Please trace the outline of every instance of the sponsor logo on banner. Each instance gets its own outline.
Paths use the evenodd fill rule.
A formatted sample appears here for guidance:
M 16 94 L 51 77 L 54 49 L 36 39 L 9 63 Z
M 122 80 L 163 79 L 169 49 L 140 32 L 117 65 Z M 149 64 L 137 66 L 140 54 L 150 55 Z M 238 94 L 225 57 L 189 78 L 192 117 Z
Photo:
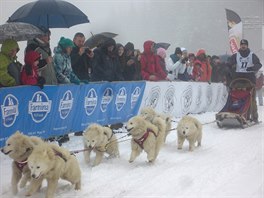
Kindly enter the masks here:
M 233 54 L 237 53 L 239 48 L 238 47 L 237 43 L 236 38 L 235 36 L 231 36 L 229 39 L 230 47 L 232 54 Z
M 67 90 L 64 94 L 62 98 L 61 100 L 60 98 L 59 110 L 61 119 L 66 119 L 69 114 L 72 108 L 73 104 L 73 99 L 72 92 L 69 90 Z
M 169 87 L 165 93 L 164 98 L 164 113 L 172 113 L 173 110 L 175 105 L 175 100 L 174 102 L 175 96 L 175 90 L 174 86 L 169 86 Z
M 127 92 L 125 88 L 123 87 L 121 88 L 120 88 L 117 94 L 115 103 L 117 111 L 119 111 L 123 108 L 126 103 L 127 97 Z
M 85 98 L 84 105 L 85 111 L 87 115 L 91 115 L 94 111 L 97 105 L 98 97 L 96 92 L 95 89 L 91 88 L 93 89 L 90 89 Z
M 181 99 L 182 114 L 184 115 L 188 113 L 189 113 L 190 107 L 192 103 L 192 87 L 190 84 L 189 87 L 188 85 L 184 91 L 183 91 Z
M 141 88 L 140 87 L 136 87 L 132 93 L 131 96 L 131 108 L 132 110 L 135 106 L 138 100 L 141 93 Z
M 19 113 L 18 110 L 18 104 L 19 106 L 18 100 L 14 95 L 10 94 L 8 94 L 4 99 L 3 104 L 1 106 L 3 122 L 3 124 L 5 127 L 9 127 L 13 125 L 14 124 Z
M 44 92 L 40 91 L 39 91 L 35 93 L 32 98 L 29 102 L 28 112 L 31 116 L 33 121 L 37 123 L 38 123 L 42 122 L 47 116 L 49 112 L 50 114 L 51 106 L 52 102 Z
M 105 112 L 107 109 L 108 104 L 112 101 L 113 97 L 113 90 L 110 88 L 106 88 L 103 94 L 102 98 L 101 105 L 100 107 L 102 112 Z
M 197 107 L 198 108 L 199 108 L 202 102 L 201 103 L 202 91 L 201 85 L 199 85 L 197 91 L 197 95 L 195 103 Z
M 212 103 L 212 98 L 213 94 L 211 86 L 207 86 L 207 90 L 206 94 L 207 100 L 207 107 L 209 107 Z
M 149 106 L 155 109 L 155 108 L 157 105 L 161 94 L 160 87 L 158 86 L 154 87 L 153 87 L 150 92 L 149 95 L 149 97 L 147 97 L 145 102 L 146 106 Z

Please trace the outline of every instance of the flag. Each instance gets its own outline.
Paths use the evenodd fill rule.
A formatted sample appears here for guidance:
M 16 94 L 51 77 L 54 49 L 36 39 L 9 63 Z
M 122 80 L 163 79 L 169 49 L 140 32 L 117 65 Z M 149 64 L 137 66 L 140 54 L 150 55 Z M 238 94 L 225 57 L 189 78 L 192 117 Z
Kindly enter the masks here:
M 232 54 L 236 53 L 238 51 L 239 47 L 240 40 L 242 39 L 242 30 L 243 28 L 241 19 L 239 15 L 233 11 L 228 9 L 225 9 L 226 11 L 227 24 L 228 28 L 229 40 L 230 47 Z

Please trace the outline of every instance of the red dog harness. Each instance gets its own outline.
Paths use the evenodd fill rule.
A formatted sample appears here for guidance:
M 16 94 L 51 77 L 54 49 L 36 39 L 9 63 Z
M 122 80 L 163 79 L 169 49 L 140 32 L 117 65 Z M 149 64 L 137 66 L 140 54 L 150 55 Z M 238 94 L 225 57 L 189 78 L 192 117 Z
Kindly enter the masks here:
M 15 161 L 15 163 L 18 169 L 22 172 L 25 165 L 26 167 L 27 164 L 27 159 L 21 162 L 19 162 Z
M 144 133 L 142 137 L 138 139 L 134 139 L 134 141 L 142 148 L 140 149 L 144 149 L 143 144 L 149 135 L 150 132 L 154 134 L 155 138 L 156 137 L 158 136 L 153 132 L 155 131 L 152 131 L 152 130 L 148 128 L 146 132 Z

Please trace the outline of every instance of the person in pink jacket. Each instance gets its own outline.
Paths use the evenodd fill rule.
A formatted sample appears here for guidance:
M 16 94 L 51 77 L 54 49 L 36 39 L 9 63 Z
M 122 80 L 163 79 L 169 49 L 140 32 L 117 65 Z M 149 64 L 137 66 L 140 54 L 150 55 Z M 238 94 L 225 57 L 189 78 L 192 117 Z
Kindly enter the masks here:
M 168 80 L 167 75 L 167 74 L 164 70 L 160 64 L 160 58 L 154 52 L 154 44 L 156 44 L 152 41 L 149 40 L 144 43 L 144 52 L 142 53 L 140 62 L 141 64 L 141 73 L 143 80 L 155 81 Z
M 24 85 L 39 85 L 42 89 L 45 82 L 45 80 L 44 78 L 39 76 L 37 71 L 40 58 L 40 54 L 38 52 L 34 51 L 30 51 L 25 54 L 25 59 L 24 57 L 25 64 L 22 69 L 21 74 L 21 84 Z

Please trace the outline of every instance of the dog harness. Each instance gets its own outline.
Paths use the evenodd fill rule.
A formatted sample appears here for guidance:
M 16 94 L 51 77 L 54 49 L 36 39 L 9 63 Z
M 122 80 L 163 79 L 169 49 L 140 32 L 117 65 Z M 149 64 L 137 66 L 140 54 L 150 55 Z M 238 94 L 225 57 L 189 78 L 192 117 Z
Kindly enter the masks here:
M 53 150 L 55 154 L 55 156 L 59 156 L 61 158 L 66 162 L 67 162 L 67 159 L 62 155 L 63 154 L 59 152 L 54 149 Z
M 158 136 L 154 133 L 154 131 L 148 128 L 147 129 L 147 130 L 143 135 L 141 138 L 137 139 L 132 139 L 142 148 L 140 149 L 144 149 L 143 144 L 148 137 L 150 132 L 154 134 L 155 138 L 156 137 Z
M 15 163 L 18 169 L 22 172 L 25 165 L 26 167 L 27 163 L 27 159 L 21 162 L 15 161 Z

